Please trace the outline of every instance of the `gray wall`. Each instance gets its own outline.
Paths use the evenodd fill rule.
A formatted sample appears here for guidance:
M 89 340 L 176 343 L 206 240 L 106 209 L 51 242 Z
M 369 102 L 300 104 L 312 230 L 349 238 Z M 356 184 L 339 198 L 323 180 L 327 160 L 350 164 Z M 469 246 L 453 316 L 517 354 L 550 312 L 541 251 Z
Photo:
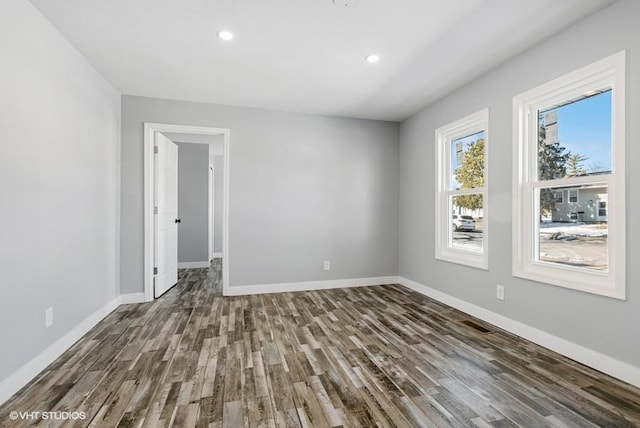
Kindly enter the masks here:
M 224 160 L 223 156 L 213 156 L 214 176 L 214 253 L 223 253 L 223 210 L 224 172 Z
M 209 206 L 209 145 L 203 144 L 180 143 L 178 153 L 178 214 L 181 220 L 178 229 L 178 262 L 208 262 L 209 228 Z
M 394 123 L 277 112 L 255 109 L 127 96 L 122 97 L 122 214 L 121 289 L 123 293 L 143 291 L 143 121 L 231 128 L 230 162 L 230 226 L 230 285 L 243 285 L 397 275 L 398 215 L 398 124 Z M 332 260 L 332 271 L 323 271 L 323 260 Z
M 120 96 L 58 32 L 26 0 L 1 0 L 0 5 L 0 136 L 2 151 L 0 157 L 0 223 L 2 227 L 0 242 L 0 293 L 0 344 L 0 380 L 4 379 L 79 324 L 90 315 L 117 296 L 118 286 Z M 54 325 L 47 330 L 44 326 L 44 311 L 51 305 L 54 309 Z
M 627 301 L 621 301 L 512 277 L 511 191 L 512 179 L 512 96 L 624 49 L 628 49 L 627 92 L 628 166 L 640 163 L 640 123 L 637 119 L 640 114 L 640 2 L 623 0 L 571 28 L 498 68 L 402 123 L 400 133 L 400 228 L 399 269 L 400 275 L 495 312 L 640 367 L 640 266 L 633 262 L 640 252 L 639 223 L 627 221 L 628 244 Z M 490 107 L 489 178 L 490 230 L 489 272 L 434 260 L 434 202 L 435 198 L 434 167 L 434 131 L 439 127 L 485 107 Z M 640 169 L 629 167 L 627 182 L 627 217 L 631 221 L 640 208 Z M 506 301 L 498 301 L 495 297 L 497 283 L 505 286 Z

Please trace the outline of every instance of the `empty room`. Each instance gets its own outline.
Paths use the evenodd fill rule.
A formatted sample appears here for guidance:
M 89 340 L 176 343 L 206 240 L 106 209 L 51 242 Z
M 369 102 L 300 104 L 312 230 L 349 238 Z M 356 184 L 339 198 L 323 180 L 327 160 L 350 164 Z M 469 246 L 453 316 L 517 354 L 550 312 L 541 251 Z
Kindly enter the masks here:
M 640 120 L 640 2 L 636 0 L 141 0 L 119 1 L 53 0 L 0 0 L 0 216 L 3 226 L 0 242 L 0 427 L 639 427 L 640 421 L 640 228 L 633 220 L 640 207 Z

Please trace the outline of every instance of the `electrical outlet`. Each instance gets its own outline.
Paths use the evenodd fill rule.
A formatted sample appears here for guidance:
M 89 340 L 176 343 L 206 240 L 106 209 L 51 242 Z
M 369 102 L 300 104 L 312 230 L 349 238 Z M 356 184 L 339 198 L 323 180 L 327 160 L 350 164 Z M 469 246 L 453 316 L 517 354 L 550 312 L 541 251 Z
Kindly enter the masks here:
M 497 285 L 496 294 L 496 298 L 500 300 L 504 300 L 505 299 L 504 290 L 504 286 L 500 285 Z
M 50 307 L 45 310 L 45 327 L 48 328 L 52 326 L 53 324 L 53 309 L 54 308 Z
M 327 271 L 331 269 L 330 262 L 329 260 L 325 260 L 324 263 L 324 270 Z

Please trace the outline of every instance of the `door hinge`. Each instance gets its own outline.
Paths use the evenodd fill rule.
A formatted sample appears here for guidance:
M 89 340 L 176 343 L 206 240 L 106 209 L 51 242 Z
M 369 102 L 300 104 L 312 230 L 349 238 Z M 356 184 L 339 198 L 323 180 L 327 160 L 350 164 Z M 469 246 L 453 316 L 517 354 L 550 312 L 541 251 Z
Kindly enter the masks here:
M 158 269 L 159 268 L 155 267 L 153 269 L 153 274 L 156 275 L 158 274 Z
M 154 214 L 158 214 L 158 208 L 156 205 L 153 210 Z
M 154 146 L 154 154 L 158 154 L 158 146 Z

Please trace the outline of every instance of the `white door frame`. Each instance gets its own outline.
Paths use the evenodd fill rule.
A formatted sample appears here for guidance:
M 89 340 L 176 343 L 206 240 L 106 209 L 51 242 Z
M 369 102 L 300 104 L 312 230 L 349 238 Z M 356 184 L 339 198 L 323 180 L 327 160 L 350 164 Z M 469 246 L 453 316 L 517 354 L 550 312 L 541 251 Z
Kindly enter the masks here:
M 215 135 L 224 135 L 223 165 L 223 226 L 222 291 L 223 295 L 227 295 L 229 286 L 229 176 L 229 160 L 230 130 L 226 128 L 219 128 L 170 124 L 150 123 L 144 122 L 144 129 L 144 287 L 145 301 L 154 301 L 153 290 L 153 267 L 155 240 L 153 211 L 154 203 L 155 175 L 153 157 L 153 150 L 155 138 L 155 133 L 160 132 Z
M 214 169 L 213 164 L 210 163 L 208 168 L 209 180 L 208 187 L 209 185 L 208 194 L 209 199 L 208 208 L 209 211 L 208 216 L 208 223 L 209 227 L 208 234 L 208 259 L 210 262 L 213 258 L 215 250 L 215 223 L 214 218 L 215 214 L 214 199 L 215 198 L 214 191 Z

